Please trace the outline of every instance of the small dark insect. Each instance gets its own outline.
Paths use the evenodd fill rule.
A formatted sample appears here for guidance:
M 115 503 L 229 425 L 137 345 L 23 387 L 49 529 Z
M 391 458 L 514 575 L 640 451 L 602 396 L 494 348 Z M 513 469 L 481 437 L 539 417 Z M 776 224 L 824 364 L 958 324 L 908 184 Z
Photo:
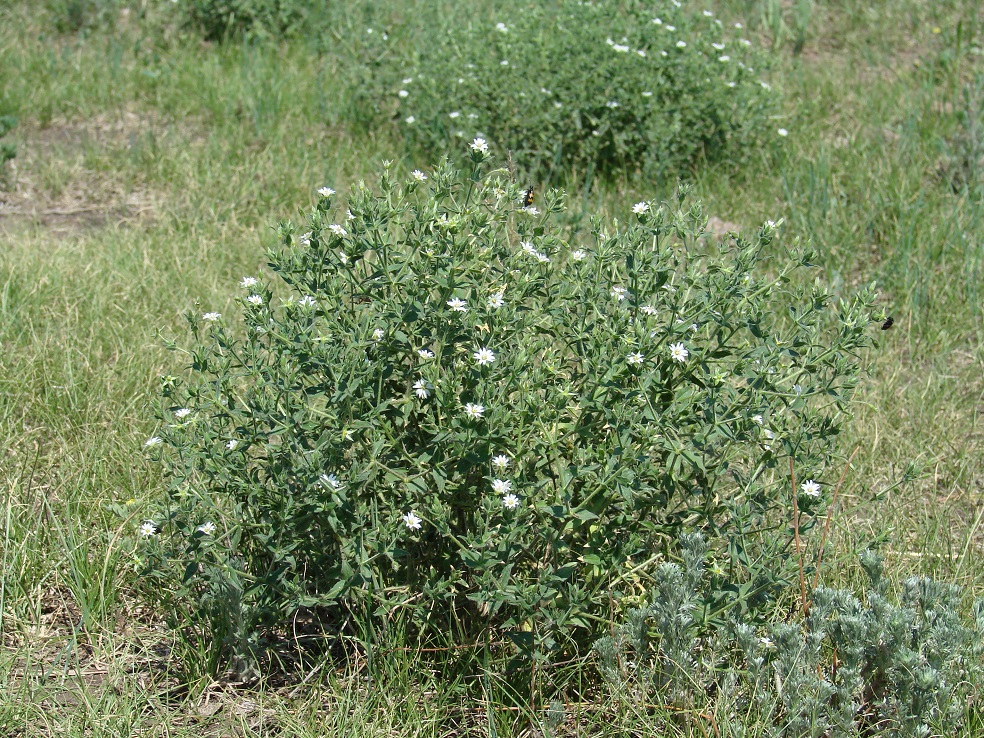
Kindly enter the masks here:
M 522 207 L 529 207 L 533 204 L 535 192 L 535 187 L 531 184 L 526 191 L 525 195 L 523 196 L 522 203 Z
M 888 330 L 893 327 L 894 323 L 894 318 L 890 316 L 885 321 L 881 326 L 881 330 Z

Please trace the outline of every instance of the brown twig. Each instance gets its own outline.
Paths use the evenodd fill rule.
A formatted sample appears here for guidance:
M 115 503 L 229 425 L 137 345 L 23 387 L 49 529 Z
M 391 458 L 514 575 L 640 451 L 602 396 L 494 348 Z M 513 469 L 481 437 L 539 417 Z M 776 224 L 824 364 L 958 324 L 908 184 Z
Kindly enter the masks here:
M 801 603 L 804 616 L 808 614 L 806 587 L 799 529 L 800 519 L 798 504 L 798 499 L 793 459 L 790 455 L 789 460 L 794 516 L 793 522 L 795 547 L 798 561 L 801 592 Z
M 847 472 L 854 458 L 860 449 L 859 445 L 850 456 L 843 470 L 837 485 L 835 489 L 831 504 L 828 509 L 820 544 L 816 566 L 813 588 L 815 591 L 819 583 L 820 568 L 828 536 L 831 519 L 839 498 L 839 494 Z

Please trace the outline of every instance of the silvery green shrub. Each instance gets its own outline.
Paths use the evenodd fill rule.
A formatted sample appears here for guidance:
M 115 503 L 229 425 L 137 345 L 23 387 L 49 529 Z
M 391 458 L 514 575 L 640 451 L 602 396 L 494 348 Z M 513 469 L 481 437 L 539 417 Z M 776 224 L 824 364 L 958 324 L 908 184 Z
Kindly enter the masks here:
M 975 601 L 970 624 L 961 614 L 962 588 L 923 577 L 907 578 L 897 602 L 888 596 L 880 556 L 869 551 L 860 560 L 871 585 L 863 600 L 851 592 L 820 587 L 813 592 L 808 616 L 796 622 L 758 626 L 740 617 L 708 629 L 698 614 L 714 597 L 705 565 L 708 547 L 700 534 L 681 535 L 682 563 L 663 563 L 655 570 L 655 584 L 642 607 L 627 611 L 623 622 L 594 645 L 600 672 L 619 695 L 644 700 L 657 699 L 700 711 L 715 703 L 715 713 L 745 717 L 721 724 L 724 735 L 741 736 L 754 724 L 754 735 L 809 737 L 880 735 L 913 738 L 955 734 L 963 724 L 969 699 L 983 678 L 984 599 Z
M 720 603 L 755 613 L 787 581 L 790 571 L 788 458 L 808 480 L 799 494 L 804 526 L 825 508 L 832 443 L 847 419 L 871 316 L 872 291 L 836 305 L 821 285 L 800 279 L 810 268 L 811 253 L 786 254 L 774 244 L 781 224 L 767 222 L 748 236 L 731 235 L 719 245 L 705 236 L 705 210 L 682 193 L 672 203 L 637 202 L 622 221 L 596 222 L 590 236 L 572 244 L 551 219 L 564 208 L 564 193 L 549 191 L 534 206 L 520 207 L 521 186 L 491 164 L 487 143 L 476 139 L 464 174 L 447 164 L 400 177 L 387 165 L 375 190 L 363 185 L 343 198 L 326 187 L 301 223 L 283 222 L 269 260 L 274 279 L 244 278 L 239 314 L 193 313 L 186 371 L 162 381 L 158 433 L 147 444 L 169 479 L 166 501 L 142 529 L 148 571 L 172 613 L 187 612 L 217 648 L 247 660 L 300 609 L 406 618 L 420 633 L 454 626 L 466 637 L 504 630 L 523 648 L 544 651 L 594 632 L 616 596 L 682 532 L 706 529 L 723 548 L 714 568 Z
M 412 147 L 431 155 L 457 149 L 461 142 L 479 135 L 501 150 L 509 149 L 521 170 L 541 177 L 552 171 L 609 174 L 626 171 L 673 180 L 701 161 L 740 161 L 751 149 L 776 138 L 776 128 L 769 118 L 778 112 L 778 97 L 762 76 L 768 59 L 742 36 L 742 28 L 726 27 L 710 13 L 668 0 L 653 3 L 567 2 L 524 8 L 521 13 L 504 13 L 498 24 L 481 16 L 434 29 L 420 44 L 416 56 L 391 75 L 390 86 L 377 92 L 393 101 L 395 118 Z

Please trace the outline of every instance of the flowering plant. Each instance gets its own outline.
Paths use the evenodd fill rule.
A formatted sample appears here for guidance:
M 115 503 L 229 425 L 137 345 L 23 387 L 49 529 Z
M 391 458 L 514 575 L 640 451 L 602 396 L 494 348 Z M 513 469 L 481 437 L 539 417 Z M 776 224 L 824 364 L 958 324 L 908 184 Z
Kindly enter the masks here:
M 147 443 L 168 472 L 169 494 L 146 537 L 149 571 L 166 583 L 175 569 L 185 572 L 177 602 L 189 603 L 218 647 L 254 657 L 262 636 L 299 611 L 405 613 L 418 629 L 446 628 L 450 618 L 467 638 L 501 628 L 522 647 L 553 648 L 560 634 L 591 633 L 598 619 L 682 530 L 705 529 L 718 547 L 721 600 L 753 608 L 784 582 L 791 506 L 785 468 L 789 457 L 808 482 L 798 500 L 804 527 L 825 506 L 827 462 L 858 376 L 857 350 L 868 344 L 872 290 L 835 309 L 821 285 L 798 287 L 793 274 L 808 268 L 812 254 L 803 250 L 764 274 L 758 260 L 778 235 L 780 224 L 766 222 L 753 235 L 715 244 L 706 239 L 704 211 L 682 191 L 674 202 L 638 204 L 626 223 L 596 223 L 589 239 L 570 244 L 550 218 L 565 207 L 563 192 L 545 192 L 542 205 L 522 206 L 522 188 L 491 167 L 488 143 L 477 138 L 464 176 L 448 164 L 399 178 L 387 164 L 376 193 L 363 185 L 342 203 L 326 188 L 303 226 L 284 221 L 268 258 L 280 285 L 250 277 L 242 280 L 242 325 L 214 313 L 188 315 L 194 337 L 189 375 L 163 381 L 159 433 Z
M 702 160 L 738 161 L 751 146 L 776 135 L 767 119 L 778 111 L 778 96 L 762 77 L 768 59 L 745 38 L 741 26 L 727 28 L 708 11 L 701 12 L 669 0 L 652 3 L 586 3 L 570 0 L 548 6 L 534 5 L 497 23 L 479 21 L 435 27 L 434 38 L 420 42 L 420 56 L 392 71 L 388 87 L 377 92 L 392 101 L 399 124 L 411 146 L 430 154 L 458 149 L 454 142 L 482 135 L 498 148 L 510 150 L 517 164 L 533 177 L 556 170 L 607 173 L 641 170 L 647 177 L 678 177 L 680 172 Z

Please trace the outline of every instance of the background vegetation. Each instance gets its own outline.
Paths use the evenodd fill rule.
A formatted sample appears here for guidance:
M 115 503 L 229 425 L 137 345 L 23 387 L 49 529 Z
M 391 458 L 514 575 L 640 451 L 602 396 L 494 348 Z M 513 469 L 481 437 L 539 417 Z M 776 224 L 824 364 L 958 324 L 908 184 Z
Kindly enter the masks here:
M 11 1 L 0 6 L 0 113 L 19 120 L 5 137 L 17 150 L 0 180 L 0 469 L 3 579 L 0 588 L 0 732 L 13 735 L 332 735 L 510 735 L 531 729 L 576 735 L 663 731 L 685 735 L 711 734 L 707 717 L 632 702 L 595 687 L 591 662 L 544 667 L 566 708 L 516 700 L 509 681 L 459 668 L 454 650 L 435 655 L 404 647 L 397 633 L 370 647 L 347 645 L 347 667 L 308 663 L 303 684 L 272 679 L 244 691 L 222 682 L 187 679 L 198 659 L 138 603 L 132 531 L 163 490 L 157 470 L 144 459 L 142 444 L 155 428 L 149 408 L 160 376 L 176 370 L 155 334 L 181 332 L 184 311 L 194 306 L 230 313 L 244 275 L 262 273 L 275 222 L 314 201 L 319 185 L 346 191 L 393 159 L 408 169 L 431 163 L 407 157 L 396 127 L 361 123 L 360 83 L 373 75 L 371 61 L 412 53 L 417 28 L 429 22 L 455 23 L 462 13 L 494 22 L 524 11 L 517 3 L 366 3 L 302 22 L 277 43 L 263 26 L 210 42 L 168 4 L 53 0 L 45 5 Z M 785 240 L 808 239 L 819 250 L 827 279 L 841 296 L 875 279 L 896 326 L 882 335 L 857 421 L 841 443 L 844 456 L 860 447 L 845 481 L 822 576 L 823 585 L 849 588 L 863 581 L 855 564 L 860 551 L 873 546 L 884 555 L 889 587 L 913 573 L 933 576 L 965 587 L 965 607 L 980 593 L 984 472 L 984 339 L 980 18 L 973 0 L 785 3 L 769 0 L 707 2 L 717 17 L 745 25 L 753 42 L 775 53 L 771 82 L 786 102 L 773 127 L 788 131 L 780 149 L 763 148 L 739 170 L 725 162 L 685 172 L 721 232 L 784 217 Z M 571 192 L 570 233 L 587 228 L 588 213 L 626 218 L 633 203 L 668 196 L 675 184 L 617 175 L 609 182 L 564 182 Z M 980 734 L 981 720 L 973 710 L 965 734 Z M 914 482 L 898 484 L 911 464 L 922 472 Z

